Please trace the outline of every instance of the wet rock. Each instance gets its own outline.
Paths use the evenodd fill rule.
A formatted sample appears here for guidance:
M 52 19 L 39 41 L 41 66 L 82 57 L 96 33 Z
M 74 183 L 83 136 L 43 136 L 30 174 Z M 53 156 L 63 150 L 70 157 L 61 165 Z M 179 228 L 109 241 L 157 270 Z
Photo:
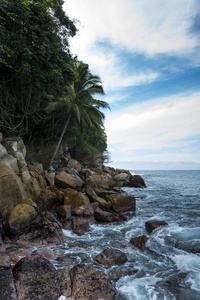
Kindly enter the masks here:
M 112 271 L 109 277 L 113 280 L 119 280 L 121 277 L 126 276 L 130 276 L 136 274 L 138 271 L 139 270 L 134 268 L 128 267 L 130 268 L 124 267 L 119 268 L 121 269 L 116 269 L 112 270 Z
M 71 272 L 70 272 L 72 283 L 72 296 L 74 300 L 92 300 L 105 299 L 109 300 L 113 299 L 114 300 L 117 295 L 117 293 L 115 289 L 110 282 L 106 274 L 101 271 L 98 271 L 86 265 L 81 264 L 72 268 Z
M 89 205 L 90 203 L 89 199 L 88 198 L 85 194 L 72 189 L 67 188 L 65 192 L 64 199 L 64 205 L 71 205 L 69 206 L 74 207 L 84 205 Z
M 131 243 L 136 247 L 141 250 L 147 249 L 146 248 L 146 246 L 145 246 L 148 239 L 145 235 L 143 235 L 141 236 L 135 237 L 130 240 L 130 244 Z
M 18 300 L 15 287 L 12 271 L 11 266 L 10 259 L 7 255 L 0 253 L 0 299 L 5 300 Z
M 60 187 L 67 188 L 71 188 L 75 189 L 80 190 L 83 185 L 84 182 L 83 181 L 79 176 L 66 173 L 67 172 L 62 171 L 61 173 L 57 174 L 55 180 L 55 184 Z
M 0 162 L 0 196 L 1 194 L 0 201 L 0 210 L 2 213 L 2 209 L 5 208 L 13 207 L 24 199 L 26 198 L 26 194 L 22 185 L 22 183 L 18 176 L 15 174 L 13 170 L 8 163 L 1 161 Z
M 125 220 L 125 218 L 121 215 L 118 214 L 114 212 L 108 212 L 104 210 L 100 209 L 102 208 L 97 207 L 94 212 L 94 216 L 97 221 L 106 222 L 120 222 Z
M 15 279 L 17 292 L 18 296 L 18 300 L 30 299 L 32 300 L 45 299 L 58 300 L 59 296 L 71 297 L 71 282 L 69 272 L 65 269 L 56 270 L 54 266 L 45 258 L 39 255 L 31 255 L 22 259 L 17 263 L 13 269 L 13 274 Z
M 150 220 L 146 222 L 145 225 L 146 229 L 149 234 L 158 227 L 161 226 L 165 226 L 169 224 L 164 221 L 156 220 Z
M 73 232 L 79 235 L 82 235 L 90 230 L 88 221 L 86 219 L 79 217 L 73 217 L 72 220 L 72 226 Z
M 30 231 L 27 233 L 20 236 L 19 237 L 17 242 L 29 247 L 34 243 L 36 245 L 57 245 L 62 243 L 64 239 L 61 223 L 56 219 L 54 215 L 49 212 L 44 212 L 39 215 L 31 222 Z
M 125 254 L 121 251 L 117 249 L 104 249 L 103 252 L 96 256 L 95 260 L 101 264 L 105 265 L 109 267 L 116 265 L 121 265 L 128 261 L 128 260 Z
M 141 188 L 145 188 L 146 186 L 146 185 L 143 179 L 140 175 L 130 175 L 129 180 L 128 182 L 123 185 L 129 187 Z

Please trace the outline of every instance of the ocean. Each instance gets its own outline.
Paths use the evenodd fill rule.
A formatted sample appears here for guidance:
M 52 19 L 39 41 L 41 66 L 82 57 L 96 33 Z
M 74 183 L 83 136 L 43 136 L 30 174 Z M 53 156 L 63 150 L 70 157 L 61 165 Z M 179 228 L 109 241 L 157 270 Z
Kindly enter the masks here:
M 132 173 L 141 175 L 145 181 L 147 188 L 142 189 L 134 188 L 123 188 L 127 193 L 136 197 L 136 211 L 131 213 L 127 213 L 127 221 L 121 223 L 99 224 L 91 226 L 91 231 L 80 237 L 65 229 L 64 233 L 68 238 L 73 247 L 69 247 L 67 243 L 60 251 L 62 251 L 62 255 L 66 260 L 60 258 L 56 263 L 58 267 L 80 263 L 85 263 L 97 269 L 102 270 L 111 278 L 120 271 L 137 269 L 137 272 L 113 281 L 119 295 L 117 300 L 200 300 L 200 171 L 171 171 L 167 170 L 161 171 L 140 171 L 131 170 Z M 107 268 L 99 264 L 95 261 L 95 257 L 106 248 L 113 248 L 121 250 L 127 255 L 128 261 L 125 265 Z M 147 249 L 142 251 L 136 248 L 130 243 L 130 238 L 145 235 L 149 238 L 146 244 Z M 165 221 L 169 225 L 159 227 L 149 235 L 146 231 L 145 226 L 145 222 L 152 219 Z

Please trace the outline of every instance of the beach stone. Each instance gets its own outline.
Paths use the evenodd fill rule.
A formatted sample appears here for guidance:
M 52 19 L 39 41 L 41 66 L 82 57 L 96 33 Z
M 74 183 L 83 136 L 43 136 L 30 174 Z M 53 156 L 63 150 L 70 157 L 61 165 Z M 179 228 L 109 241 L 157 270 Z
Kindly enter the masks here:
M 85 194 L 69 188 L 67 188 L 65 192 L 64 199 L 64 205 L 70 205 L 72 207 L 84 205 L 89 205 L 90 203 L 89 199 L 88 198 Z
M 0 299 L 3 300 L 18 300 L 12 272 L 10 259 L 8 255 L 0 253 Z
M 158 227 L 161 226 L 165 226 L 169 224 L 164 221 L 156 220 L 150 220 L 146 222 L 145 225 L 146 229 L 149 234 Z
M 56 269 L 51 262 L 42 256 L 38 255 L 29 255 L 17 262 L 13 269 L 13 274 L 15 279 L 17 292 L 18 296 L 18 300 L 30 299 L 33 300 L 45 299 L 58 300 L 59 296 L 62 295 L 66 297 L 71 297 L 71 282 L 70 278 L 69 271 L 65 269 L 61 269 L 57 270 Z
M 95 260 L 101 264 L 105 265 L 109 267 L 116 265 L 121 265 L 128 261 L 128 260 L 125 254 L 121 251 L 117 249 L 106 249 L 98 255 L 96 256 Z
M 75 300 L 94 300 L 105 299 L 107 300 L 116 299 L 117 293 L 116 289 L 114 287 L 109 280 L 108 276 L 103 272 L 94 269 L 89 266 L 83 264 L 79 264 L 72 268 L 70 272 L 72 283 L 72 298 Z
M 82 179 L 77 175 L 75 175 L 69 174 L 64 171 L 63 171 L 56 175 L 55 182 L 56 185 L 63 188 L 71 188 L 75 189 L 80 190 L 84 183 Z
M 110 203 L 112 209 L 117 212 L 134 211 L 135 211 L 136 207 L 136 201 L 134 196 L 129 196 L 128 194 L 124 193 L 106 192 L 102 194 L 103 198 L 109 203 Z
M 146 246 L 145 246 L 148 239 L 145 235 L 143 235 L 141 236 L 135 237 L 130 240 L 130 244 L 131 243 L 136 247 L 141 250 L 147 249 L 146 248 Z

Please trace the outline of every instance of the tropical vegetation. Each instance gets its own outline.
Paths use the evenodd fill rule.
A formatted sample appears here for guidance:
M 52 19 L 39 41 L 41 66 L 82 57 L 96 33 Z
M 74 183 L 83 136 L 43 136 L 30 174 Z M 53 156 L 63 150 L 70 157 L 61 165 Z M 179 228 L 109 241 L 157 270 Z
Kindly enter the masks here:
M 92 74 L 87 64 L 71 56 L 68 39 L 77 33 L 76 24 L 64 13 L 62 0 L 45 0 L 41 1 L 23 0 L 0 0 L 0 7 L 0 124 L 0 131 L 4 134 L 22 136 L 26 143 L 35 151 L 45 153 L 44 149 L 48 150 L 47 160 L 53 159 L 62 145 L 66 145 L 73 155 L 80 159 L 84 159 L 94 154 L 104 155 L 107 147 L 106 133 L 103 126 L 104 116 L 102 109 L 110 107 L 105 101 L 94 99 L 96 94 L 104 95 L 104 93 L 100 78 Z

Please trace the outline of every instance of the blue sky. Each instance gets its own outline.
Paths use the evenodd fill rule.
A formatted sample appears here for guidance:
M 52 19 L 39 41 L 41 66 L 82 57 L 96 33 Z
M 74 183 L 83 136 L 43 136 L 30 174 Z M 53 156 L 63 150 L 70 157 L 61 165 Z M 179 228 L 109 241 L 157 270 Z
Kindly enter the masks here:
M 66 0 L 64 7 L 70 18 L 78 19 L 77 25 L 79 32 L 77 36 L 70 40 L 71 51 L 90 66 L 93 74 L 100 75 L 106 94 L 103 99 L 111 105 L 111 111 L 105 111 L 106 117 L 105 126 L 108 139 L 108 150 L 111 154 L 112 166 L 117 167 L 135 169 L 200 169 L 200 4 L 198 0 L 97 0 Z

